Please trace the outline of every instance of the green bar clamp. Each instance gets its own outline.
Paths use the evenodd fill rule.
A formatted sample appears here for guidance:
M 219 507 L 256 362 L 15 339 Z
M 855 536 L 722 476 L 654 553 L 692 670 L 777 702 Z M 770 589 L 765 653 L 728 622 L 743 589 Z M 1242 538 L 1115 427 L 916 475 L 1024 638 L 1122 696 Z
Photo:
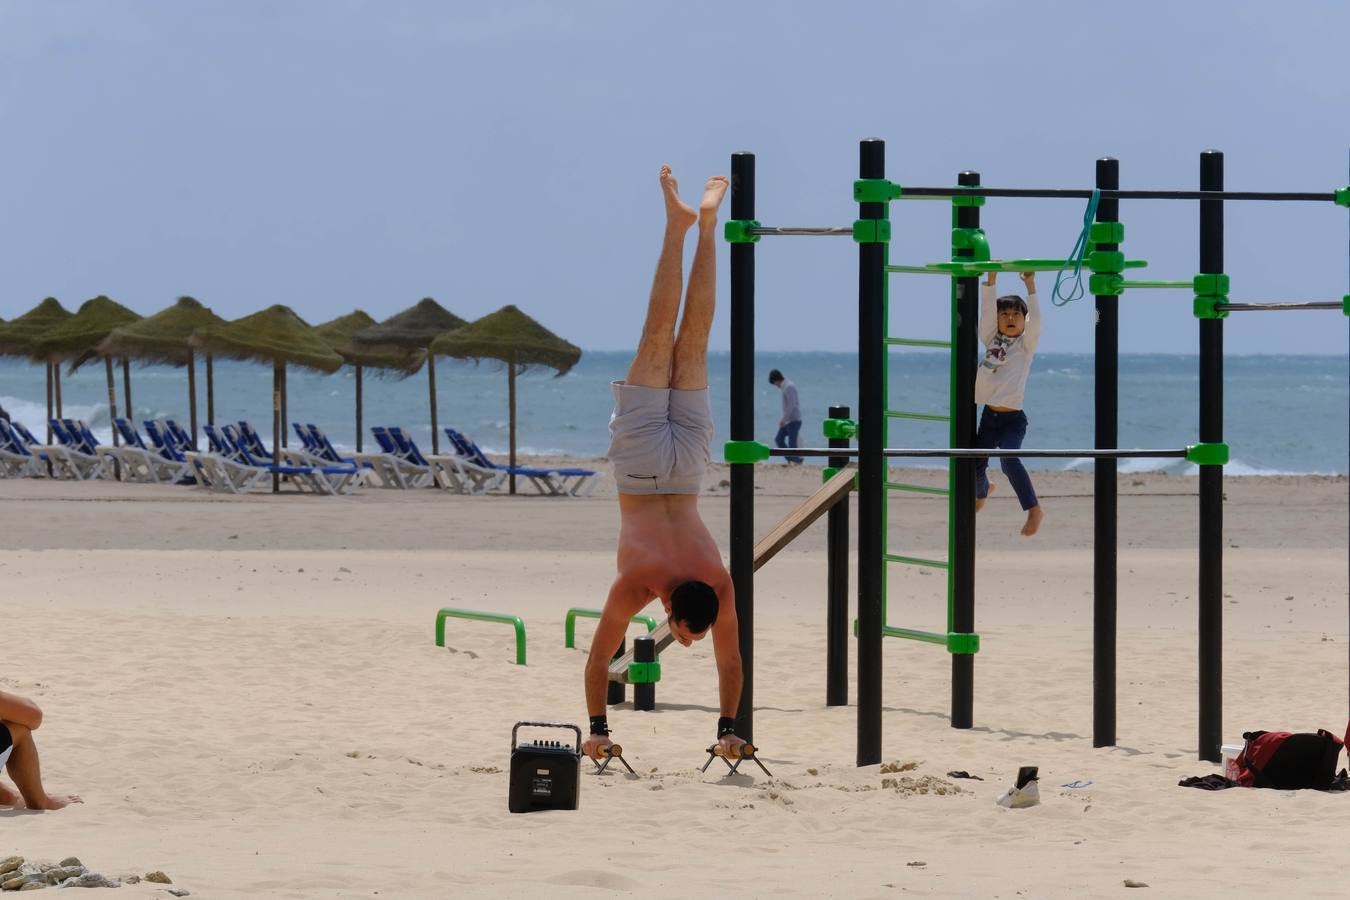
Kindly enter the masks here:
M 1205 273 L 1194 276 L 1192 283 L 1194 292 L 1198 295 L 1215 296 L 1229 294 L 1230 280 L 1228 274 L 1218 273 Z
M 972 655 L 979 652 L 980 646 L 980 638 L 978 634 L 972 633 L 962 633 L 948 632 L 946 643 L 947 651 L 952 654 L 967 655 Z
M 770 458 L 770 448 L 766 444 L 756 441 L 727 441 L 724 446 L 724 460 L 728 463 L 736 464 L 755 463 L 765 461 Z
M 1350 186 L 1336 189 L 1335 194 L 1335 204 L 1343 206 L 1350 207 Z
M 902 187 L 886 179 L 859 179 L 854 181 L 853 190 L 854 201 L 860 203 L 885 202 L 899 199 L 902 194 Z
M 982 195 L 951 195 L 951 202 L 954 207 L 981 207 L 985 205 L 987 198 Z
M 1124 241 L 1124 224 L 1120 222 L 1093 222 L 1089 229 L 1089 239 L 1093 244 L 1112 243 L 1118 244 Z M 1096 248 L 1089 246 L 1090 251 Z
M 524 624 L 519 616 L 453 608 L 443 608 L 438 611 L 435 622 L 435 645 L 445 647 L 445 621 L 448 617 L 509 624 L 514 625 L 516 645 L 516 665 L 526 666 L 526 636 Z
M 887 219 L 859 219 L 854 222 L 852 228 L 852 235 L 855 242 L 860 243 L 889 243 L 891 238 L 891 222 Z
M 1228 444 L 1221 442 L 1214 443 L 1200 443 L 1186 446 L 1186 460 L 1197 465 L 1223 465 L 1229 462 L 1230 457 Z
M 858 428 L 856 421 L 849 419 L 823 419 L 823 436 L 828 439 L 853 439 L 857 436 Z
M 730 243 L 758 243 L 761 235 L 751 233 L 751 229 L 762 227 L 757 220 L 727 220 L 724 224 L 724 239 Z
M 1198 295 L 1194 297 L 1193 314 L 1196 319 L 1222 319 L 1228 316 L 1228 310 L 1218 310 L 1216 305 L 1227 304 L 1229 298 L 1225 295 Z
M 1118 296 L 1122 294 L 1125 286 L 1123 275 L 1115 273 L 1097 273 L 1089 276 L 1089 292 L 1095 296 Z
M 631 662 L 627 671 L 629 684 L 651 684 L 659 682 L 661 674 L 661 665 L 659 660 L 652 662 Z
M 1093 273 L 1118 274 L 1124 269 L 1125 260 L 1123 251 L 1113 251 L 1095 250 L 1087 256 L 1087 266 Z
M 599 619 L 602 615 L 602 610 L 583 608 L 568 608 L 565 617 L 565 648 L 575 648 L 575 622 L 577 617 L 594 618 Z M 631 617 L 630 621 L 646 625 L 649 634 L 657 628 L 656 620 L 650 616 L 639 614 Z
M 1344 315 L 1350 316 L 1350 294 L 1348 294 L 1343 297 L 1343 303 L 1342 310 Z
M 823 469 L 822 483 L 828 482 L 844 468 L 838 467 L 830 467 L 828 466 Z M 851 489 L 855 491 L 858 490 L 858 477 L 856 472 Z
M 953 253 L 964 250 L 972 251 L 972 255 L 969 259 L 952 261 L 958 263 L 981 262 L 990 262 L 990 251 L 986 236 L 982 229 L 976 228 L 963 228 L 959 227 L 952 230 L 952 245 Z

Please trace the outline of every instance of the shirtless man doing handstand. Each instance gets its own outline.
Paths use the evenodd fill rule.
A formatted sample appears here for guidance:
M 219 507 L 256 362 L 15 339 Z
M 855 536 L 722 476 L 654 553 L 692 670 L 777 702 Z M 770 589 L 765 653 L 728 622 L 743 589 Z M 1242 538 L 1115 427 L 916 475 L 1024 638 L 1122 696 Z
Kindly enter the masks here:
M 613 383 L 615 406 L 610 425 L 612 436 L 610 451 L 618 490 L 621 525 L 617 555 L 617 573 L 595 632 L 585 670 L 585 694 L 591 726 L 582 751 L 595 758 L 611 743 L 605 713 L 610 661 L 623 639 L 629 622 L 654 598 L 659 598 L 668 614 L 672 637 L 686 647 L 711 633 L 719 680 L 719 741 L 727 751 L 745 742 L 733 733 L 743 682 L 733 586 L 716 544 L 698 513 L 697 501 L 708 462 L 713 429 L 708 393 L 706 356 L 715 303 L 716 214 L 729 183 L 723 175 L 709 178 L 697 212 L 679 198 L 677 183 L 668 165 L 659 171 L 666 213 L 665 233 L 639 347 L 624 381 Z M 681 318 L 683 244 L 688 231 L 697 222 L 698 237 Z

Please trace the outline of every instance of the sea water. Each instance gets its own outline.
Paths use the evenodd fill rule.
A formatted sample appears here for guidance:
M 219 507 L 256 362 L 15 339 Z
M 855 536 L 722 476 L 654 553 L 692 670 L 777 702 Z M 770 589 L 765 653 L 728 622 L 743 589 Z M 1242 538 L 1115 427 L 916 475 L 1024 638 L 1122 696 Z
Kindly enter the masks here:
M 1224 361 L 1224 435 L 1232 450 L 1228 475 L 1346 473 L 1350 365 L 1344 356 L 1231 356 Z M 632 355 L 627 352 L 587 352 L 574 369 L 560 379 L 545 369 L 517 377 L 518 447 L 520 453 L 595 458 L 606 453 L 611 381 L 622 378 Z M 1198 441 L 1199 398 L 1197 357 L 1183 355 L 1121 355 L 1119 378 L 1119 447 L 1175 448 Z M 756 360 L 755 406 L 756 438 L 771 443 L 781 411 L 781 393 L 766 381 L 770 368 L 779 368 L 798 386 L 804 418 L 802 446 L 824 446 L 820 424 L 830 405 L 857 406 L 857 362 L 855 353 L 760 353 Z M 1094 362 L 1091 354 L 1037 354 L 1027 389 L 1025 407 L 1030 422 L 1025 445 L 1036 449 L 1093 446 Z M 490 453 L 504 453 L 508 446 L 507 372 L 501 365 L 440 359 L 436 371 L 439 423 L 467 431 Z M 320 425 L 341 448 L 355 447 L 355 370 L 346 366 L 331 376 L 293 369 L 288 372 L 288 418 Z M 364 375 L 364 425 L 403 425 L 425 450 L 431 445 L 427 379 L 424 371 L 402 381 Z M 892 352 L 888 383 L 890 408 L 946 415 L 950 368 L 943 352 Z M 272 373 L 267 366 L 220 360 L 214 364 L 216 420 L 248 420 L 270 434 Z M 187 378 L 184 368 L 131 366 L 133 420 L 166 417 L 188 422 Z M 0 404 L 36 433 L 45 418 L 44 368 L 16 359 L 0 361 Z M 63 375 L 64 415 L 87 420 L 101 440 L 110 440 L 105 369 L 97 363 Z M 947 446 L 947 423 L 896 420 L 889 422 L 888 447 Z M 726 439 L 729 417 L 729 355 L 715 352 L 709 356 L 709 379 L 718 442 Z M 1196 467 L 1165 458 L 1121 461 L 1123 472 L 1163 469 L 1178 474 L 1194 473 Z M 1088 469 L 1089 460 L 1028 460 L 1031 467 Z M 197 368 L 199 422 L 206 422 L 205 375 L 200 359 Z M 120 365 L 116 367 L 119 415 L 124 397 Z M 940 460 L 915 461 L 911 465 L 941 467 Z

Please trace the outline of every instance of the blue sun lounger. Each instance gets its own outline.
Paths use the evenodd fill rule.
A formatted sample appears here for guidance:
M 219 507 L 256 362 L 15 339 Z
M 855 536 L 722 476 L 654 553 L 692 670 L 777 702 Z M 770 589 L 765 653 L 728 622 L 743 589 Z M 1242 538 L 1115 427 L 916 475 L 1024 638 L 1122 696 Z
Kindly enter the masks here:
M 504 477 L 512 474 L 527 479 L 539 493 L 552 496 L 587 496 L 593 491 L 600 472 L 577 467 L 547 468 L 503 465 L 492 461 L 472 439 L 448 426 L 444 430 L 453 447 L 464 461 L 476 467 L 501 473 Z
M 0 419 L 0 477 L 41 477 L 46 475 L 46 467 L 44 463 L 47 458 L 46 454 L 35 454 L 28 444 L 12 427 L 8 420 Z

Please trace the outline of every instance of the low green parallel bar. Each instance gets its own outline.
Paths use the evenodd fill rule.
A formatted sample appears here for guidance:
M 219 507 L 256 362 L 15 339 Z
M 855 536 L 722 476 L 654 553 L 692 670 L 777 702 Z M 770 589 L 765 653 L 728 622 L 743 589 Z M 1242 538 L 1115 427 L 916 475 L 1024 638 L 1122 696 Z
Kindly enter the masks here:
M 454 608 L 443 608 L 438 611 L 435 622 L 435 646 L 445 646 L 445 619 L 456 618 L 508 624 L 514 626 L 516 643 L 516 664 L 526 666 L 526 635 L 523 621 L 519 616 Z
M 884 270 L 889 273 L 912 274 L 927 274 L 940 275 L 950 278 L 952 273 L 923 266 L 897 265 L 887 265 Z
M 565 648 L 575 648 L 575 623 L 577 617 L 594 618 L 599 619 L 602 615 L 602 611 L 597 609 L 581 608 L 568 608 L 565 617 Z M 657 622 L 653 617 L 641 614 L 632 617 L 630 621 L 645 625 L 649 633 L 657 629 Z
M 942 422 L 950 422 L 950 416 L 948 415 L 895 410 L 887 410 L 886 415 L 890 418 L 894 418 L 927 421 Z
M 952 345 L 950 341 L 926 339 L 906 338 L 891 338 L 889 337 L 883 340 L 886 345 L 893 346 L 925 347 L 934 348 L 950 349 Z
M 883 636 L 913 640 L 940 645 L 945 647 L 949 641 L 946 633 L 937 633 L 885 625 L 882 629 Z
M 899 563 L 921 567 L 948 569 L 950 564 L 946 561 L 929 559 L 892 554 L 886 553 L 884 557 L 886 561 Z
M 886 488 L 890 490 L 948 496 L 951 492 L 946 488 L 934 487 L 908 483 L 886 482 Z

